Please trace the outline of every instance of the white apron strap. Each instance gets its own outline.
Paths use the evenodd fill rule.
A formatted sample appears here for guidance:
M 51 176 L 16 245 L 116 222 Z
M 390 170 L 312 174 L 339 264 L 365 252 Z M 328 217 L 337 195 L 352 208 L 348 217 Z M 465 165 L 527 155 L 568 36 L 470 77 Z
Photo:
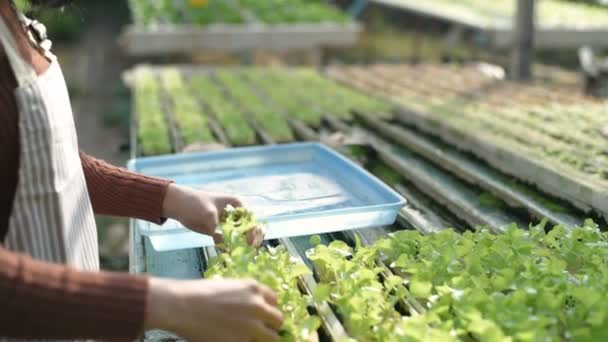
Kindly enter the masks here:
M 7 56 L 19 86 L 23 86 L 31 82 L 36 79 L 37 75 L 32 66 L 23 60 L 20 53 L 12 33 L 10 30 L 3 17 L 0 14 L 0 43 L 3 47 L 4 52 Z

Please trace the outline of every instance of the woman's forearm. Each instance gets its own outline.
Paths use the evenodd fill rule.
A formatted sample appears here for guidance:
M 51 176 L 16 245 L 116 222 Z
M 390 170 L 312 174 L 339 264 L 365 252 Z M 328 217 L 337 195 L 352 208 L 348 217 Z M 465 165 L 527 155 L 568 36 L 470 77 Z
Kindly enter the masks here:
M 95 214 L 137 218 L 157 223 L 162 221 L 163 202 L 169 185 L 171 181 L 141 175 L 119 167 L 114 166 L 81 152 L 80 156 L 90 198 Z
M 144 318 L 148 288 L 148 278 L 126 274 L 104 272 L 100 273 L 78 271 L 66 266 L 33 260 L 28 256 L 12 252 L 0 247 L 0 336 L 13 338 L 36 339 L 91 339 L 114 340 L 134 340 L 143 330 Z

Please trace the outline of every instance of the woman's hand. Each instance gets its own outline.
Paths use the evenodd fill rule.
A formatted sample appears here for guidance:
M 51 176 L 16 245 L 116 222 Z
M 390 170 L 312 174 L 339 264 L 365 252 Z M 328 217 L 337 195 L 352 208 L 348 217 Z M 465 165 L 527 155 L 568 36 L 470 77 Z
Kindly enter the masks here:
M 224 209 L 228 204 L 237 207 L 242 206 L 241 200 L 233 196 L 209 193 L 174 184 L 170 184 L 163 203 L 163 216 L 175 219 L 191 230 L 208 235 L 213 235 L 218 224 Z
M 212 236 L 216 242 L 221 241 L 221 235 L 217 234 L 215 230 L 218 225 L 219 220 L 227 205 L 235 207 L 240 207 L 244 205 L 237 197 L 218 193 L 209 193 L 182 186 L 175 184 L 171 184 L 167 190 L 163 204 L 163 212 L 161 216 L 174 219 L 193 231 Z M 261 230 L 256 229 L 248 233 L 248 242 L 252 245 L 257 246 L 261 244 L 263 237 Z
M 282 314 L 277 308 L 277 299 L 270 289 L 252 280 L 229 280 L 221 279 L 182 281 L 151 278 L 146 307 L 145 329 L 162 329 L 171 331 L 188 341 L 279 341 L 278 331 L 282 324 Z

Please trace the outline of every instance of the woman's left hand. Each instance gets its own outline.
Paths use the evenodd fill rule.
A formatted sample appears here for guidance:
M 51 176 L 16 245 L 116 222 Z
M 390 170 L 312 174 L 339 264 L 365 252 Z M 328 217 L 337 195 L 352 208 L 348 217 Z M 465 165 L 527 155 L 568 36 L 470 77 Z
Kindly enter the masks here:
M 242 203 L 237 197 L 225 194 L 204 192 L 175 184 L 171 184 L 167 190 L 163 204 L 163 217 L 175 219 L 193 231 L 212 236 L 216 242 L 221 241 L 221 235 L 217 234 L 216 230 L 219 220 L 227 205 L 235 207 L 243 207 Z M 248 234 L 248 242 L 252 245 L 257 246 L 261 244 L 263 237 L 260 229 L 255 229 Z

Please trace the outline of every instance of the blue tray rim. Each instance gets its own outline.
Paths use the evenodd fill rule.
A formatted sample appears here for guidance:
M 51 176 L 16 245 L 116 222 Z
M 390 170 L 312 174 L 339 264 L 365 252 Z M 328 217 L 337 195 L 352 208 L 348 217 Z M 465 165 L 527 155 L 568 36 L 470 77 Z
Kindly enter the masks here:
M 401 208 L 406 205 L 407 201 L 404 197 L 361 166 L 346 157 L 337 151 L 319 142 L 296 142 L 271 145 L 264 145 L 237 147 L 227 149 L 210 151 L 184 153 L 180 154 L 168 154 L 156 156 L 148 156 L 130 159 L 127 164 L 128 169 L 137 172 L 138 163 L 161 163 L 166 160 L 178 164 L 181 160 L 188 159 L 196 159 L 200 157 L 219 156 L 229 157 L 230 154 L 241 154 L 244 152 L 249 153 L 267 150 L 270 146 L 274 149 L 312 149 L 330 155 L 358 173 L 371 181 L 378 190 L 395 199 L 396 200 L 389 203 L 376 204 L 359 207 L 344 208 L 324 210 L 323 213 L 327 215 L 344 214 L 363 211 L 368 212 L 377 211 L 381 209 L 389 209 L 397 211 Z M 262 222 L 268 222 L 288 220 L 294 220 L 319 215 L 319 212 L 308 212 L 298 213 L 261 219 Z M 188 229 L 184 227 L 166 229 L 166 233 Z M 144 229 L 141 234 L 147 234 Z M 160 230 L 157 234 L 163 234 Z
M 244 152 L 248 152 L 263 151 L 271 147 L 275 149 L 308 148 L 315 148 L 327 151 L 332 151 L 322 144 L 315 142 L 297 142 L 293 143 L 279 143 L 271 145 L 242 146 L 210 151 L 201 151 L 181 153 L 175 153 L 151 156 L 145 156 L 129 159 L 127 163 L 127 169 L 134 171 L 137 171 L 137 163 L 154 163 L 166 161 L 178 162 L 184 159 L 196 159 L 203 156 L 213 156 L 235 154 L 240 154 Z M 339 155 L 339 153 L 334 154 Z

